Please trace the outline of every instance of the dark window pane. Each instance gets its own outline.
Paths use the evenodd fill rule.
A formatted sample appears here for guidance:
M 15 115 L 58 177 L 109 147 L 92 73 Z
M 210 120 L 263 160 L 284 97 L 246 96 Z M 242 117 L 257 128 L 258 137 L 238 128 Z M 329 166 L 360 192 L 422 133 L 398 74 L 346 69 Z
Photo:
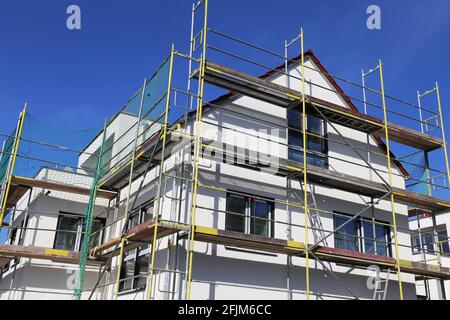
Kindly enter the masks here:
M 136 275 L 141 275 L 137 278 L 136 279 L 135 283 L 135 288 L 141 288 L 146 286 L 147 275 L 148 271 L 149 261 L 149 254 L 145 254 L 138 257 L 136 268 L 137 268 Z
M 100 220 L 94 220 L 92 223 L 91 237 L 90 240 L 90 247 L 92 248 L 96 246 L 101 244 L 102 238 L 102 233 L 101 229 L 104 227 L 105 223 L 104 221 Z
M 376 245 L 376 254 L 378 255 L 385 256 L 389 256 L 389 247 L 390 245 L 388 241 L 389 239 L 389 228 L 385 226 L 381 225 L 377 224 L 379 225 L 375 225 Z
M 153 218 L 154 205 L 153 204 L 149 207 L 144 209 L 142 209 L 142 222 L 143 222 L 147 221 Z
M 434 239 L 433 241 L 434 236 L 431 234 L 425 234 L 427 235 L 422 235 L 422 243 L 425 252 L 432 253 L 434 252 Z
M 301 148 L 302 148 L 303 144 L 303 139 L 302 132 L 297 131 L 292 129 L 289 129 L 288 132 L 288 137 L 289 145 L 294 146 Z
M 350 250 L 355 251 L 359 251 L 358 238 L 358 232 L 357 221 L 353 220 L 348 223 L 342 228 L 338 230 L 335 234 L 335 248 Z M 335 217 L 334 222 L 335 220 L 335 229 L 339 227 L 349 220 L 351 218 L 343 217 Z
M 441 253 L 450 253 L 449 243 L 447 234 L 446 230 L 441 230 L 443 231 L 438 232 L 439 244 L 440 244 L 439 246 Z
M 54 248 L 57 249 L 64 250 L 75 251 L 76 242 L 77 238 L 77 233 L 78 229 L 81 224 L 81 218 L 74 217 L 68 216 L 60 216 L 58 222 L 55 243 Z
M 324 131 L 324 123 L 322 119 L 309 115 L 307 117 L 307 133 L 308 131 L 307 139 L 308 163 L 317 166 L 325 166 L 326 150 L 327 152 L 326 141 L 323 137 Z M 301 150 L 303 147 L 302 116 L 301 111 L 290 109 L 287 114 L 288 120 L 288 125 L 291 129 L 288 130 L 288 144 L 291 146 L 296 148 L 289 148 L 289 159 L 301 162 L 303 161 L 303 151 Z
M 416 236 L 411 237 L 411 246 L 412 244 L 413 253 L 417 253 L 420 252 L 420 244 L 419 237 L 418 235 Z
M 136 268 L 136 255 L 137 249 L 133 250 L 125 253 L 124 255 L 121 269 L 119 287 L 119 291 L 123 291 L 130 290 L 133 288 L 134 277 Z
M 364 239 L 365 252 L 371 254 L 375 254 L 375 241 L 373 223 L 368 221 L 363 221 Z
M 270 235 L 270 225 L 272 223 L 268 220 L 259 219 L 253 218 L 251 225 L 251 233 L 257 235 L 269 237 Z M 265 201 L 254 200 L 254 203 L 252 215 L 254 217 L 267 219 L 271 219 L 271 204 Z
M 140 224 L 140 211 L 136 211 L 134 212 L 133 212 L 129 219 L 128 228 L 131 229 Z
M 288 125 L 289 127 L 297 129 L 301 131 L 302 127 L 302 114 L 296 110 L 292 109 L 288 109 L 287 115 L 288 121 Z
M 227 210 L 226 219 L 226 230 L 234 231 L 239 232 L 245 232 L 245 224 L 246 202 L 246 198 L 244 197 L 228 194 L 227 197 L 226 212 Z

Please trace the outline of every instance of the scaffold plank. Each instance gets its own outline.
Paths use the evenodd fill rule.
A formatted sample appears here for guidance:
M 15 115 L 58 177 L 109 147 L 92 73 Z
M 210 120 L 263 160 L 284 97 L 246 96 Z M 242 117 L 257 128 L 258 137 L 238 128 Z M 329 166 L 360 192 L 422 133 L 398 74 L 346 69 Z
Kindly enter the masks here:
M 30 188 L 39 188 L 70 193 L 89 196 L 90 188 L 56 182 L 29 178 L 17 176 L 13 176 L 11 179 L 11 186 L 10 193 L 7 200 L 7 207 L 14 207 L 17 203 L 25 194 Z M 116 192 L 109 191 L 100 189 L 98 192 L 98 197 L 106 199 L 112 199 L 116 197 Z
M 150 219 L 136 226 L 127 231 L 125 238 L 128 241 L 124 248 L 124 252 L 129 251 L 141 246 L 152 242 L 155 228 L 155 220 Z M 187 225 L 163 220 L 159 220 L 158 225 L 157 240 L 187 228 Z M 91 256 L 101 257 L 111 253 L 111 251 L 106 251 L 112 248 L 121 242 L 121 237 L 117 237 L 91 249 Z M 113 254 L 114 256 L 119 254 L 119 248 L 115 249 Z
M 249 234 L 200 226 L 196 226 L 195 231 L 195 239 L 198 241 L 242 248 L 246 249 L 262 251 L 266 252 L 304 256 L 305 252 L 305 247 L 304 243 Z M 366 253 L 357 252 L 348 250 L 318 246 L 313 252 L 321 259 L 328 262 L 340 263 L 357 266 L 362 266 L 377 265 L 384 269 L 388 268 L 392 268 L 396 265 L 396 261 L 393 257 L 388 257 Z M 405 260 L 400 260 L 400 263 L 402 272 L 434 278 L 446 279 L 450 279 L 450 268 L 443 267 L 417 262 Z
M 28 246 L 21 246 L 4 244 L 0 246 L 0 256 L 2 259 L 13 258 L 30 258 L 48 260 L 55 262 L 65 263 L 72 264 L 78 264 L 80 257 L 80 253 L 71 251 L 40 247 Z M 97 266 L 103 265 L 105 262 L 105 260 L 98 258 L 88 258 L 88 265 Z

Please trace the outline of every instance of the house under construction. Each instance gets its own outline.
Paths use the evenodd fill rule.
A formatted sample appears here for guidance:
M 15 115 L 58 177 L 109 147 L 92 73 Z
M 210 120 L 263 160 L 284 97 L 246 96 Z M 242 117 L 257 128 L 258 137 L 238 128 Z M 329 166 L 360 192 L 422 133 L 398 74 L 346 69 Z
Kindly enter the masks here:
M 0 227 L 7 240 L 0 247 L 0 299 L 315 299 L 444 299 L 450 295 L 450 253 L 447 232 L 450 228 L 449 167 L 439 89 L 437 84 L 430 90 L 417 93 L 417 102 L 413 103 L 388 95 L 384 87 L 382 62 L 361 73 L 361 84 L 329 73 L 314 53 L 304 48 L 305 36 L 303 30 L 291 41 L 286 41 L 281 55 L 209 27 L 207 0 L 193 4 L 189 53 L 181 53 L 173 46 L 169 56 L 114 117 L 98 129 L 72 130 L 56 128 L 33 116 L 25 106 L 13 133 L 2 133 L 4 140 L 0 161 L 1 203 Z

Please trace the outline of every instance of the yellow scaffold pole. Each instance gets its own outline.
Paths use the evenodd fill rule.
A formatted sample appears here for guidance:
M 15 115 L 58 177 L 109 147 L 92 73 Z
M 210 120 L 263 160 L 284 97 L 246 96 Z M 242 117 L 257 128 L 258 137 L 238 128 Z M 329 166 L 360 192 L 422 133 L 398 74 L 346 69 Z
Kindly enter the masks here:
M 445 131 L 443 115 L 441 101 L 439 87 L 438 83 L 436 82 L 435 86 L 436 90 L 437 100 L 439 113 L 441 128 L 443 144 L 445 158 L 446 166 L 447 173 L 448 185 L 450 185 L 450 173 L 448 156 Z
M 26 115 L 27 104 L 25 104 L 24 108 L 20 116 L 13 150 L 12 156 L 12 160 L 10 169 L 6 186 L 3 200 L 1 212 L 0 217 L 0 229 L 3 224 L 3 220 L 5 216 L 7 209 L 7 202 L 11 184 L 12 177 L 14 172 L 15 165 L 17 157 L 24 122 Z
M 168 124 L 169 120 L 170 102 L 172 83 L 173 73 L 173 69 L 175 50 L 174 44 L 172 44 L 171 53 L 170 52 L 169 72 L 168 83 L 166 97 L 165 114 L 163 127 L 162 140 L 162 148 L 160 169 L 158 183 L 158 188 L 154 210 L 154 218 L 155 224 L 154 229 L 153 240 L 151 246 L 151 254 L 150 269 L 147 290 L 147 299 L 150 300 L 152 299 L 153 284 L 153 278 L 155 266 L 155 260 L 157 240 L 158 231 L 159 215 L 161 204 L 161 190 L 163 181 L 162 181 L 165 169 L 165 148 L 167 140 Z
M 387 112 L 384 83 L 382 64 L 381 60 L 379 60 L 379 67 L 381 87 L 381 92 L 383 108 L 385 134 L 387 154 L 389 181 L 390 190 L 391 210 L 393 223 L 393 227 L 395 247 L 395 256 L 396 260 L 397 272 L 399 287 L 400 300 L 403 300 L 403 290 L 401 274 L 399 255 L 399 250 L 397 234 L 397 228 L 395 208 L 395 203 L 394 194 L 392 191 L 393 183 L 393 179 L 391 163 L 391 158 L 389 136 L 388 129 Z
M 203 39 L 203 44 L 200 71 L 200 83 L 197 115 L 198 113 L 196 138 L 194 156 L 194 166 L 193 189 L 193 199 L 191 215 L 190 232 L 188 254 L 187 286 L 186 291 L 186 299 L 191 300 L 192 278 L 192 266 L 193 262 L 194 240 L 196 217 L 197 194 L 198 190 L 199 162 L 199 158 L 201 146 L 201 129 L 202 119 L 203 101 L 205 78 L 206 60 L 207 38 L 208 8 L 208 0 L 204 0 L 205 9 L 204 14 Z
M 305 235 L 305 265 L 306 287 L 306 299 L 309 300 L 310 298 L 309 259 L 309 227 L 309 212 L 307 195 L 307 137 L 306 132 L 307 128 L 306 107 L 306 103 L 305 72 L 305 66 L 304 43 L 304 32 L 302 27 L 300 36 L 301 44 L 301 58 L 302 88 L 302 112 L 303 154 L 303 171 L 304 195 Z
M 114 300 L 117 300 L 120 286 L 120 276 L 122 268 L 123 261 L 123 257 L 125 242 L 125 237 L 121 237 L 120 248 L 118 260 L 118 265 L 116 283 L 115 281 L 114 296 Z

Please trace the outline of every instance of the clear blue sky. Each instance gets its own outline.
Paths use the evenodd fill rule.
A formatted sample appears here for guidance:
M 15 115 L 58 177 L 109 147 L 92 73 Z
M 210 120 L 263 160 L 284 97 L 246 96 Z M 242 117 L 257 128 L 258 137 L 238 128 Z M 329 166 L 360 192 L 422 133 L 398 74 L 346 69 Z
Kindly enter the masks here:
M 146 0 L 90 0 L 46 0 L 34 1 L 2 1 L 0 8 L 0 133 L 12 132 L 24 103 L 28 101 L 30 113 L 67 128 L 84 128 L 101 127 L 105 119 L 112 116 L 166 57 L 173 41 L 179 51 L 187 51 L 189 37 L 191 0 L 150 1 Z M 312 48 L 331 73 L 359 82 L 361 68 L 373 67 L 380 57 L 384 62 L 387 93 L 416 103 L 416 89 L 424 90 L 430 88 L 437 79 L 440 83 L 446 119 L 450 120 L 448 111 L 450 80 L 450 45 L 448 38 L 450 27 L 450 2 L 446 0 L 435 0 L 431 3 L 419 1 L 314 1 L 282 0 L 274 1 L 210 0 L 210 26 L 282 54 L 284 40 L 293 38 L 302 26 L 306 31 L 306 48 Z M 69 31 L 66 27 L 66 8 L 71 4 L 80 5 L 82 12 L 82 31 Z M 371 3 L 381 6 L 381 30 L 367 30 L 366 25 L 366 9 Z
M 71 127 L 99 127 L 107 117 L 112 116 L 168 53 L 173 41 L 182 52 L 186 49 L 189 36 L 191 0 L 150 1 L 146 0 L 110 0 L 32 1 L 17 0 L 0 2 L 0 132 L 8 132 L 13 129 L 24 102 L 28 102 L 30 111 L 41 118 L 51 116 L 57 124 L 66 124 Z M 373 66 L 379 57 L 384 60 L 387 92 L 415 102 L 415 90 L 429 88 L 437 80 L 441 83 L 444 106 L 450 104 L 450 96 L 447 92 L 450 86 L 450 44 L 447 37 L 450 27 L 450 3 L 446 0 L 424 1 L 309 1 L 289 0 L 267 1 L 210 0 L 210 26 L 282 53 L 283 40 L 294 37 L 302 25 L 306 31 L 306 48 L 312 48 L 331 72 L 359 82 L 360 68 Z M 66 7 L 71 4 L 78 4 L 82 10 L 82 30 L 74 32 L 66 29 Z M 366 9 L 369 4 L 378 4 L 382 11 L 382 30 L 370 31 L 365 27 Z

